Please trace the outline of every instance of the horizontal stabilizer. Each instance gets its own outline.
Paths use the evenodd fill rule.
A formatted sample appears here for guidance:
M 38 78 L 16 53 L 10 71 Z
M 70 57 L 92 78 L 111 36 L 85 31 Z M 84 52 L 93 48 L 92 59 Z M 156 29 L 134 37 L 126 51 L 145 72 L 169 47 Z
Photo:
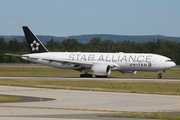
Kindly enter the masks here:
M 18 57 L 22 57 L 22 55 L 14 54 L 5 53 L 5 55 Z

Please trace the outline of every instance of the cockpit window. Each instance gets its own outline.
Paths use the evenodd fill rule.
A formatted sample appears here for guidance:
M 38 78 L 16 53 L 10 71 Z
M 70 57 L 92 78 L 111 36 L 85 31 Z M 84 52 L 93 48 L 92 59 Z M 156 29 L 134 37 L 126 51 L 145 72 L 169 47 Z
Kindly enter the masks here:
M 174 62 L 171 60 L 166 60 L 166 62 Z

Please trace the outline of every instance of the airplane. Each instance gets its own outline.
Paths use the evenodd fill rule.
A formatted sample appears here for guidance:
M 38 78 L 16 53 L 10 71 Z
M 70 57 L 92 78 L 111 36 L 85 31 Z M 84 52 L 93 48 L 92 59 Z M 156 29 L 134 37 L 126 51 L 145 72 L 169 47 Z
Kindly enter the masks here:
M 158 71 L 158 75 L 157 76 L 158 79 L 162 78 L 162 73 L 171 68 L 175 67 L 177 65 L 169 58 L 161 55 L 148 53 L 125 53 L 121 52 L 115 53 L 107 53 L 85 52 L 49 52 L 46 48 L 33 32 L 27 27 L 29 26 L 22 26 L 27 41 L 30 52 L 30 54 L 25 54 L 21 55 L 11 54 L 7 53 L 6 55 L 9 55 L 18 57 L 22 57 L 22 59 L 32 62 L 49 66 L 62 69 L 71 69 L 83 72 L 83 74 L 80 74 L 80 77 L 93 77 L 93 75 L 89 73 L 93 72 L 96 77 L 108 77 L 109 74 L 110 76 L 111 71 L 118 71 L 124 74 L 136 74 L 138 70 L 139 71 Z

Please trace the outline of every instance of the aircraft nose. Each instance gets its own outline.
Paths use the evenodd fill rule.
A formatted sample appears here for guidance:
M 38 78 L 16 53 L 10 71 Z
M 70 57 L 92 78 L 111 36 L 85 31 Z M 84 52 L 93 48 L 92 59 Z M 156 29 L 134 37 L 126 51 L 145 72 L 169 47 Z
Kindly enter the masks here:
M 172 61 L 169 65 L 169 68 L 172 68 L 176 66 L 176 63 Z
M 164 68 L 168 69 L 172 68 L 176 66 L 176 63 L 171 60 L 168 60 L 168 62 L 167 60 L 165 65 L 166 67 Z
M 172 67 L 175 67 L 176 65 L 176 63 L 174 62 L 172 62 Z

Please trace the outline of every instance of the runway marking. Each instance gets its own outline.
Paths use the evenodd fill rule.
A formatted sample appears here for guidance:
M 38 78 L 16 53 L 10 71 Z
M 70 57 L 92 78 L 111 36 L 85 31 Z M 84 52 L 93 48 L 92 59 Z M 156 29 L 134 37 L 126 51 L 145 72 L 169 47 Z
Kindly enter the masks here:
M 61 108 L 47 107 L 42 107 L 28 106 L 16 106 L 4 105 L 0 105 L 0 107 L 16 108 L 26 108 L 39 109 L 43 109 L 58 110 L 71 110 L 80 111 L 84 111 L 99 112 L 115 112 L 124 113 L 129 111 L 115 110 L 105 110 L 91 109 L 76 108 Z M 169 100 L 177 102 L 176 104 L 165 105 L 155 106 L 146 106 L 142 107 L 144 106 L 140 107 L 136 106 L 132 107 L 134 106 L 130 107 L 125 107 L 128 108 L 135 108 L 135 107 L 139 108 L 154 107 L 169 106 L 175 106 L 180 105 L 180 100 L 172 99 L 164 99 L 165 100 Z M 62 100 L 60 99 L 62 98 L 57 98 L 55 101 L 57 100 L 58 101 Z M 162 99 L 164 98 L 156 98 L 158 99 Z
M 27 106 L 12 106 L 4 105 L 0 105 L 0 107 L 15 108 L 26 108 L 39 109 L 43 109 L 58 110 L 69 110 L 82 111 L 86 111 L 101 112 L 125 112 L 127 111 L 113 110 L 103 110 L 93 109 L 89 109 L 75 108 L 60 108 L 46 107 L 41 107 Z
M 167 98 L 157 98 L 160 99 L 164 99 L 165 100 L 177 102 L 177 103 L 166 105 L 162 105 L 165 106 L 173 106 L 180 105 L 180 100 Z
M 60 101 L 61 99 L 62 98 L 58 98 L 53 101 Z

